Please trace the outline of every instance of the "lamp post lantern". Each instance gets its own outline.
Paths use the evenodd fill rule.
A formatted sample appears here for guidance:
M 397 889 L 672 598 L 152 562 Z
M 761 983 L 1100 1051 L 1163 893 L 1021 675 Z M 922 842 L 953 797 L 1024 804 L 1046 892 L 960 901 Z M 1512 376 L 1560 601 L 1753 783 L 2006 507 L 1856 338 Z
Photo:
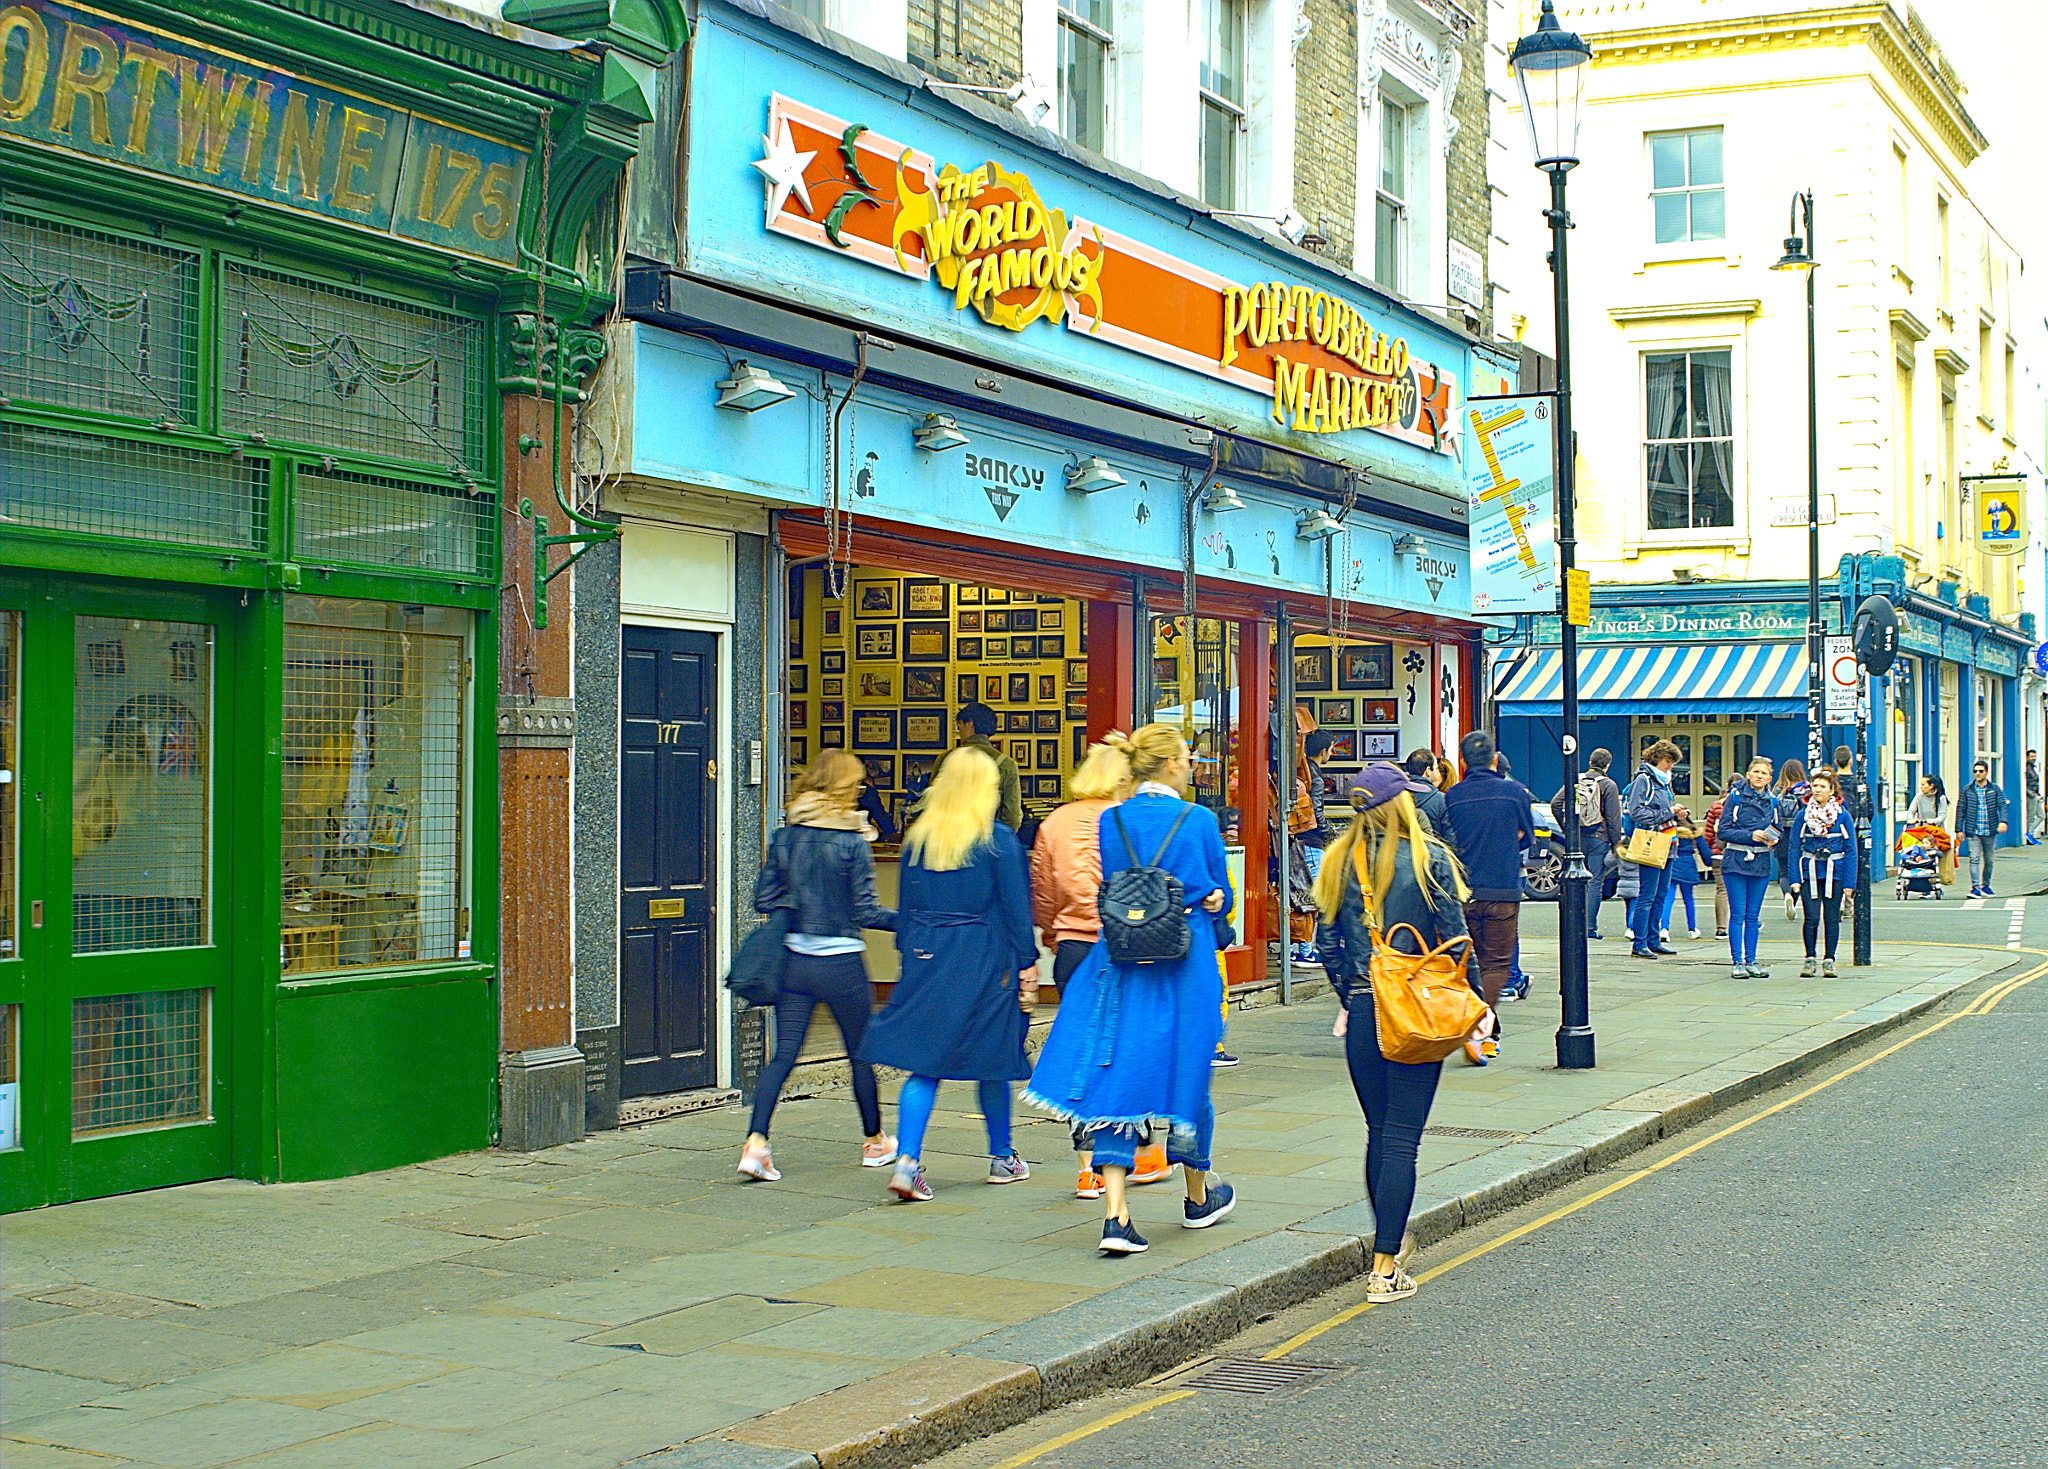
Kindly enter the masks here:
M 1550 204 L 1544 214 L 1551 228 L 1556 360 L 1556 447 L 1555 480 L 1560 568 L 1558 609 L 1561 629 L 1563 774 L 1567 804 L 1574 805 L 1580 767 L 1577 630 L 1569 603 L 1575 568 L 1575 447 L 1571 413 L 1567 236 L 1572 224 L 1566 205 L 1566 175 L 1578 162 L 1579 128 L 1592 54 L 1579 35 L 1562 30 L 1551 0 L 1543 0 L 1538 29 L 1518 41 L 1510 57 L 1528 121 L 1535 166 L 1550 176 Z M 1563 884 L 1559 895 L 1562 1014 L 1555 1049 L 1560 1068 L 1585 1069 L 1595 1065 L 1595 1035 L 1591 1025 L 1587 967 L 1586 899 L 1589 879 L 1580 825 L 1575 814 L 1564 822 L 1567 848 Z
M 1807 640 L 1808 674 L 1808 771 L 1822 768 L 1825 763 L 1823 692 L 1823 639 L 1819 587 L 1820 546 L 1815 273 L 1818 265 L 1814 257 L 1814 198 L 1810 189 L 1794 195 L 1791 210 L 1791 232 L 1784 241 L 1785 253 L 1772 269 L 1805 273 L 1808 395 L 1808 617 Z

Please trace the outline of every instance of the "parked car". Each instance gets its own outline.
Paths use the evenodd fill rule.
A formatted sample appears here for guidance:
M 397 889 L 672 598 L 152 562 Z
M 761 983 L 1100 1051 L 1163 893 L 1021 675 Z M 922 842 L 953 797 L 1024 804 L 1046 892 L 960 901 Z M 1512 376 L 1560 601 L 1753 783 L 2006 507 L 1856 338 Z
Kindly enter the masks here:
M 1523 881 L 1523 901 L 1540 902 L 1556 902 L 1559 898 L 1565 864 L 1565 840 L 1548 806 L 1541 803 L 1533 803 L 1531 808 L 1537 834 L 1529 850 L 1524 854 Z

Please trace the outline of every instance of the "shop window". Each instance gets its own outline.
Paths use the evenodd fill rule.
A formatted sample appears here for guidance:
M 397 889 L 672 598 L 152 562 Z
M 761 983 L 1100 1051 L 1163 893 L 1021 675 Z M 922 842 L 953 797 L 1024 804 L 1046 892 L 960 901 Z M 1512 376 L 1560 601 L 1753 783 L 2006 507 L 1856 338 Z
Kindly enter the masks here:
M 1648 138 L 1656 243 L 1661 244 L 1722 240 L 1725 236 L 1725 207 L 1721 128 L 1653 134 Z
M 467 614 L 445 609 L 329 599 L 293 598 L 287 605 L 284 650 L 283 846 L 284 896 L 282 945 L 284 974 L 446 961 L 468 956 L 465 855 L 468 675 Z
M 263 549 L 268 528 L 268 461 L 102 437 L 97 435 L 26 425 L 0 425 L 0 524 L 155 542 L 248 550 Z
M 1891 671 L 1892 744 L 1894 768 L 1893 785 L 1894 814 L 1901 817 L 1918 792 L 1922 771 L 1921 726 L 1924 715 L 1922 702 L 1923 690 L 1919 659 L 1901 655 Z
M 1243 140 L 1247 125 L 1244 82 L 1247 24 L 1245 0 L 1200 0 L 1199 123 L 1200 197 L 1214 209 L 1240 209 L 1245 155 Z
M 13 214 L 0 214 L 0 394 L 33 402 L 189 426 L 196 418 L 198 348 L 195 310 L 200 270 L 199 254 L 154 242 L 141 243 L 86 229 L 48 223 Z
M 203 946 L 210 942 L 213 744 L 213 629 L 202 624 L 84 616 L 75 620 L 71 835 L 73 951 L 78 954 Z
M 1646 359 L 1645 441 L 1648 527 L 1652 532 L 1734 527 L 1732 354 L 1726 350 L 1647 354 Z
M 17 1004 L 0 1005 L 0 1151 L 12 1150 L 22 1145 L 20 1130 L 20 1028 L 21 1006 Z
M 255 434 L 369 456 L 400 458 L 476 476 L 485 462 L 485 386 L 482 379 L 483 326 L 473 319 L 230 262 L 223 267 L 218 389 L 222 431 L 232 434 Z
M 1101 153 L 1108 153 L 1109 89 L 1113 51 L 1113 0 L 1059 0 L 1058 71 L 1061 134 L 1075 143 Z
M 2002 784 L 2002 730 L 2000 681 L 1991 675 L 1979 673 L 1974 677 L 1975 689 L 1976 735 L 1974 759 L 1986 760 L 1990 767 L 1990 779 L 1993 784 Z
M 1223 812 L 1229 808 L 1242 809 L 1244 803 L 1238 757 L 1241 730 L 1238 718 L 1239 624 L 1212 618 L 1195 618 L 1192 638 L 1185 617 L 1156 617 L 1153 622 L 1154 656 L 1152 689 L 1153 719 L 1176 726 L 1188 746 L 1193 764 L 1189 794 L 1196 802 L 1216 812 L 1224 827 Z
M 496 499 L 491 495 L 338 471 L 305 471 L 298 474 L 293 525 L 293 552 L 304 561 L 345 562 L 403 570 L 474 576 L 493 564 Z

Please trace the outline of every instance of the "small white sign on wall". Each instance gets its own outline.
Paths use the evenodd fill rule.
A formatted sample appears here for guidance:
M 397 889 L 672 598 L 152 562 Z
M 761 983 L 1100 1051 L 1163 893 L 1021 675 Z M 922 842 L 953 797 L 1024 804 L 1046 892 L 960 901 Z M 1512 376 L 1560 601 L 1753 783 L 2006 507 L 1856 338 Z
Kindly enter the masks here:
M 1804 527 L 1808 521 L 1808 500 L 1802 496 L 1773 498 L 1770 502 L 1770 523 L 1774 528 Z M 1836 519 L 1836 499 L 1831 493 L 1819 496 L 1819 525 L 1832 525 Z
M 1478 309 L 1483 309 L 1485 293 L 1484 264 L 1479 251 L 1455 239 L 1449 239 L 1448 244 L 1447 267 L 1447 292 L 1452 299 L 1462 301 Z

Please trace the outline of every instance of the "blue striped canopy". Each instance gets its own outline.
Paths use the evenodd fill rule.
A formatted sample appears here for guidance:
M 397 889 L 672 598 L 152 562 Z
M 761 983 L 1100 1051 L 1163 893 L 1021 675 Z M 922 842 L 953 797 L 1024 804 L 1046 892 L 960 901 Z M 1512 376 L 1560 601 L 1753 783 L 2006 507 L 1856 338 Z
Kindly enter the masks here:
M 1579 694 L 1581 715 L 1646 717 L 1676 714 L 1799 714 L 1806 708 L 1807 666 L 1803 643 L 1758 641 L 1732 644 L 1662 644 L 1583 647 L 1579 652 Z M 1506 651 L 1495 660 L 1494 679 L 1501 712 L 1528 717 L 1558 717 L 1561 713 L 1563 662 L 1560 648 Z

